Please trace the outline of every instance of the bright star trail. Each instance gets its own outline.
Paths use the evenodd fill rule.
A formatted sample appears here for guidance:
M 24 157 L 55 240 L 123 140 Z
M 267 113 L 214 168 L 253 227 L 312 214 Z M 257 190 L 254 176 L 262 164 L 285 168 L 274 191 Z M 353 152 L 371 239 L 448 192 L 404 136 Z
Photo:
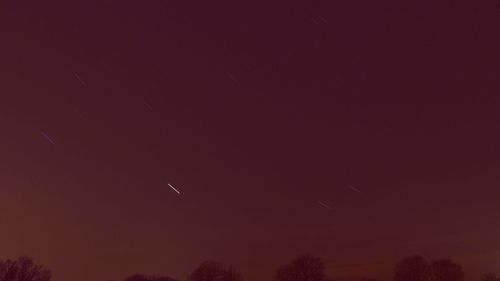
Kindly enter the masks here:
M 174 186 L 169 183 L 168 182 L 168 186 L 177 193 L 180 194 L 180 191 L 175 188 Z

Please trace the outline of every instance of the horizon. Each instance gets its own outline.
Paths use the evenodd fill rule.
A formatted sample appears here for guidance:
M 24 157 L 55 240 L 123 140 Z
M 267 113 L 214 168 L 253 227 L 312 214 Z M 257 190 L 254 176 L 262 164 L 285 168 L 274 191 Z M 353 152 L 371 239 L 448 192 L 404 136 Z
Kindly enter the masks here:
M 376 262 L 360 264 L 329 265 L 325 262 L 325 273 L 328 279 L 328 280 L 341 281 L 361 280 L 365 278 L 376 281 L 393 280 L 394 270 L 396 263 L 407 257 L 414 256 L 416 255 L 407 255 L 391 262 L 387 261 L 383 262 Z M 161 276 L 175 279 L 179 281 L 188 280 L 189 276 L 192 272 L 188 272 L 182 276 L 182 277 L 170 274 L 161 270 L 152 272 L 138 272 L 131 270 L 133 271 L 117 278 L 111 278 L 108 276 L 107 280 L 122 280 L 135 274 L 144 274 L 147 276 Z M 481 280 L 486 273 L 495 273 L 493 272 L 484 272 L 476 276 L 470 276 L 467 272 L 467 268 L 465 267 L 464 280 Z M 431 259 L 425 257 L 423 258 L 430 262 L 440 260 L 450 260 L 458 263 L 456 264 L 461 265 L 460 259 L 455 259 L 448 257 L 443 257 Z M 240 271 L 236 265 L 229 263 L 225 264 L 236 270 L 237 273 L 240 274 L 243 280 L 255 280 L 247 277 L 244 272 Z M 286 263 L 282 263 L 273 270 L 271 274 L 268 274 L 269 278 L 259 280 L 275 280 L 276 269 L 283 267 Z M 52 271 L 52 280 L 58 280 L 57 273 Z M 202 262 L 210 261 L 219 262 L 221 261 L 207 260 L 196 264 L 193 268 L 202 264 Z M 40 264 L 46 269 L 50 270 L 50 266 L 44 264 Z M 344 273 L 339 275 L 339 270 Z M 346 271 L 342 271 L 342 269 L 349 269 Z M 379 266 L 383 264 L 383 268 Z

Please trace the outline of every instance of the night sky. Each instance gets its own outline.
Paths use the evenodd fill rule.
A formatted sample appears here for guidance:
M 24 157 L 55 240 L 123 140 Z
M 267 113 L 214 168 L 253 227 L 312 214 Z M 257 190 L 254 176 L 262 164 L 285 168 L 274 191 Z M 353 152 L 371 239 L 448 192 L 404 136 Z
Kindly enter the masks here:
M 477 280 L 483 272 L 500 271 L 500 151 L 499 22 L 500 6 L 494 1 L 307 0 L 253 1 L 0 1 L 0 259 L 26 254 L 53 270 L 55 281 L 119 280 L 132 273 L 164 274 L 182 280 L 203 260 L 215 260 L 234 265 L 248 281 L 271 281 L 275 270 L 302 252 L 324 257 L 328 275 L 339 281 L 368 275 L 389 281 L 395 261 L 407 255 L 420 254 L 428 258 L 450 258 L 462 264 L 468 281 Z

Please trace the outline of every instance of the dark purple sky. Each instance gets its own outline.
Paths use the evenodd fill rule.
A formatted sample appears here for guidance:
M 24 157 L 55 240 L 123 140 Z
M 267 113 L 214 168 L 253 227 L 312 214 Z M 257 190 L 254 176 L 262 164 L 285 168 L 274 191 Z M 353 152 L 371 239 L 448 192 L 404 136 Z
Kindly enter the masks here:
M 210 258 L 236 266 L 248 281 L 271 280 L 275 269 L 305 251 L 323 257 L 333 279 L 373 276 L 388 280 L 395 261 L 406 255 L 421 254 L 429 258 L 451 258 L 463 264 L 469 281 L 488 271 L 500 272 L 500 187 L 499 38 L 499 6 L 492 1 L 332 1 L 149 1 L 4 1 L 0 2 L 0 258 L 13 258 L 24 253 L 53 269 L 55 281 L 118 280 L 134 272 L 165 274 L 182 280 L 199 263 Z M 180 190 L 180 195 L 168 187 L 168 182 Z

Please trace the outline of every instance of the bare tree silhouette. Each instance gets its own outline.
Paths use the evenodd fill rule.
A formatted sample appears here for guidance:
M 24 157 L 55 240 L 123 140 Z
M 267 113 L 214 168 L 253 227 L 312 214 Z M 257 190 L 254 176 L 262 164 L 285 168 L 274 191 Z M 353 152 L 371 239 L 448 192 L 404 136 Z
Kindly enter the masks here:
M 220 281 L 225 273 L 224 267 L 221 263 L 213 261 L 205 261 L 198 266 L 190 275 L 188 278 L 189 281 Z
M 497 281 L 497 277 L 495 273 L 491 272 L 484 274 L 481 279 L 481 281 Z
M 134 274 L 124 279 L 124 281 L 178 281 L 175 279 L 170 277 L 160 276 L 154 276 L 139 274 Z
M 14 280 L 18 270 L 16 262 L 9 259 L 5 261 L 0 261 L 0 281 L 7 281 Z
M 461 265 L 458 264 L 450 260 L 446 259 L 443 259 L 432 262 L 431 267 L 432 267 L 433 277 L 434 281 L 463 281 L 464 277 L 464 273 Z
M 49 281 L 51 278 L 51 273 L 48 269 L 44 269 L 42 265 L 36 265 L 31 258 L 22 256 L 17 259 L 18 260 L 13 261 L 9 259 L 4 261 L 0 261 L 0 281 Z
M 222 263 L 213 261 L 205 261 L 198 266 L 188 277 L 188 281 L 241 281 L 243 280 L 240 274 L 235 271 L 232 266 L 226 268 Z
M 158 276 L 160 277 L 155 277 L 154 281 L 179 281 L 175 279 L 170 277 L 162 276 Z
M 277 270 L 275 277 L 275 281 L 325 281 L 326 277 L 324 273 L 325 267 L 321 258 L 312 256 L 307 254 L 298 257 L 289 264 Z
M 422 257 L 417 255 L 415 256 L 407 257 L 398 262 L 395 267 L 394 272 L 393 281 L 430 281 L 432 276 L 432 271 L 431 267 L 427 261 Z
M 243 281 L 243 279 L 239 273 L 235 271 L 233 267 L 231 265 L 225 272 L 223 279 L 223 281 Z

